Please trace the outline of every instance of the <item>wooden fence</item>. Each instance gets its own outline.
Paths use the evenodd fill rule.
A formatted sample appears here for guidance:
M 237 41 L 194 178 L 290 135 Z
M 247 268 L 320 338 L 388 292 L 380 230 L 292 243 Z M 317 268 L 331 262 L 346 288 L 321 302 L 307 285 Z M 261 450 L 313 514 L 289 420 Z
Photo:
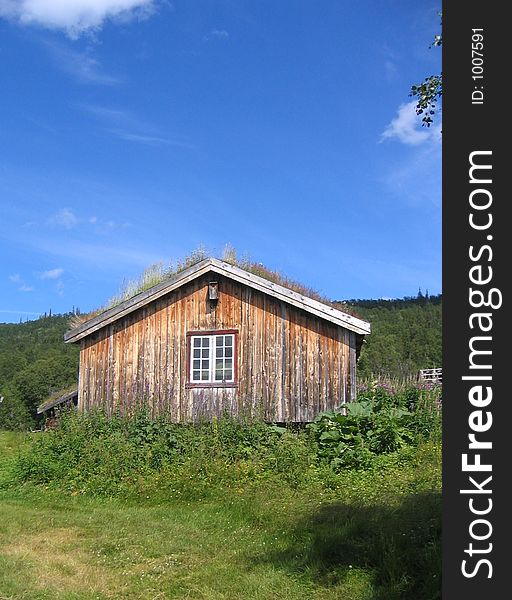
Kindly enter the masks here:
M 442 368 L 432 368 L 430 369 L 422 369 L 419 374 L 420 380 L 435 383 L 442 383 Z

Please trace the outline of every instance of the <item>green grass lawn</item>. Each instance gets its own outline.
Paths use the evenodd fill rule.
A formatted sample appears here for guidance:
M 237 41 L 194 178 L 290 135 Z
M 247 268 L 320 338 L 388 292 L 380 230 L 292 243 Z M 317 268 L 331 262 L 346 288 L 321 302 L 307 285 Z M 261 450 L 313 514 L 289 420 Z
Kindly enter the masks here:
M 186 501 L 170 497 L 148 498 L 127 501 L 95 498 L 33 485 L 20 486 L 8 484 L 8 466 L 24 439 L 23 435 L 0 432 L 0 599 L 72 600 L 117 598 L 136 599 L 238 600 L 247 599 L 433 600 L 439 597 L 440 449 L 432 444 L 421 449 L 415 463 L 400 469 L 396 467 L 372 473 L 350 472 L 331 489 L 310 485 L 296 489 L 277 481 L 243 489 L 223 490 L 207 498 Z

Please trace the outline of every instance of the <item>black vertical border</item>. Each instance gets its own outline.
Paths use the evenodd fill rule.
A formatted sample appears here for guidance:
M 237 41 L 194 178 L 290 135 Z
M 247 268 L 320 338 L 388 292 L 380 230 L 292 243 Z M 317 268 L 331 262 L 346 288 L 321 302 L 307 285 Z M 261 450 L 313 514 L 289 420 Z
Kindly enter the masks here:
M 486 600 L 512 597 L 509 580 L 512 576 L 511 528 L 512 516 L 512 469 L 510 463 L 512 459 L 512 356 L 510 331 L 508 282 L 512 274 L 512 220 L 507 219 L 507 208 L 512 205 L 512 182 L 512 165 L 507 164 L 512 153 L 508 147 L 510 132 L 510 72 L 512 25 L 505 13 L 506 3 L 476 1 L 452 2 L 443 5 L 443 317 L 443 599 Z M 476 373 L 469 370 L 469 338 L 479 334 L 469 328 L 470 312 L 491 311 L 493 321 L 491 350 L 493 401 L 486 410 L 492 411 L 493 424 L 488 433 L 477 436 L 493 442 L 492 450 L 480 450 L 482 463 L 492 463 L 492 473 L 462 473 L 462 454 L 468 452 L 469 416 L 474 409 L 468 401 L 468 391 L 473 384 L 462 380 L 462 376 Z M 493 231 L 476 231 L 469 226 L 469 194 L 476 186 L 469 183 L 469 156 L 472 151 L 492 150 L 492 185 L 485 186 L 492 194 Z M 492 246 L 492 260 L 488 262 L 489 254 L 485 252 L 480 264 L 493 266 L 493 280 L 485 289 L 496 287 L 503 293 L 503 303 L 500 309 L 470 309 L 469 289 L 472 285 L 469 279 L 469 269 L 477 263 L 469 260 L 469 246 L 479 247 L 487 243 Z M 474 495 L 476 506 L 485 507 L 484 498 L 492 497 L 493 507 L 488 515 L 480 517 L 471 513 L 468 503 L 471 496 L 459 492 L 470 487 L 469 475 L 480 481 L 492 474 L 491 495 Z M 483 81 L 472 79 L 472 31 L 475 27 L 483 29 L 484 43 Z M 492 524 L 492 536 L 486 541 L 471 540 L 469 529 L 472 519 L 487 518 Z M 465 577 L 462 572 L 462 560 L 467 559 L 467 570 L 472 572 L 480 558 L 489 559 L 492 565 L 492 578 L 486 565 L 481 564 L 474 577 Z M 492 542 L 492 551 L 471 557 L 466 551 L 472 541 L 474 548 L 485 549 Z M 482 85 L 484 96 L 483 104 L 472 104 L 472 95 Z M 486 526 L 482 525 L 475 532 L 482 535 Z

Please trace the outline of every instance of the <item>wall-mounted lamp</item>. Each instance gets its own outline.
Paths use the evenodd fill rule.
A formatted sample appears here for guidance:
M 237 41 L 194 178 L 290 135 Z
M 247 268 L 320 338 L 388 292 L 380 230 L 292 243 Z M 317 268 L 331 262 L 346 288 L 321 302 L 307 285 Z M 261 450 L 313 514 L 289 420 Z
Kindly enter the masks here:
M 208 298 L 211 303 L 215 303 L 217 302 L 219 298 L 218 293 L 218 282 L 214 281 L 210 281 L 212 282 L 209 282 L 208 293 Z

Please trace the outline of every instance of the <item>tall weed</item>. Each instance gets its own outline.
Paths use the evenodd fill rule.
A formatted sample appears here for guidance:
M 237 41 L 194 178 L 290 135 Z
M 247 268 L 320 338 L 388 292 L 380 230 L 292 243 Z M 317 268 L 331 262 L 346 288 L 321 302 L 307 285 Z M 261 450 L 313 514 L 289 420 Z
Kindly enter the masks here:
M 206 496 L 224 488 L 239 489 L 265 482 L 272 485 L 283 483 L 292 488 L 312 483 L 331 488 L 337 488 L 337 475 L 348 469 L 380 469 L 398 465 L 410 459 L 410 449 L 429 439 L 437 440 L 440 429 L 440 412 L 430 392 L 405 391 L 399 396 L 377 386 L 361 393 L 357 401 L 346 405 L 343 411 L 322 413 L 308 427 L 295 429 L 225 417 L 197 424 L 175 424 L 162 417 L 153 419 L 147 406 L 130 416 L 116 414 L 108 416 L 97 410 L 82 415 L 70 411 L 62 415 L 56 428 L 41 434 L 23 450 L 14 464 L 14 477 L 17 481 L 59 486 L 73 493 L 112 495 L 170 494 L 185 497 Z

